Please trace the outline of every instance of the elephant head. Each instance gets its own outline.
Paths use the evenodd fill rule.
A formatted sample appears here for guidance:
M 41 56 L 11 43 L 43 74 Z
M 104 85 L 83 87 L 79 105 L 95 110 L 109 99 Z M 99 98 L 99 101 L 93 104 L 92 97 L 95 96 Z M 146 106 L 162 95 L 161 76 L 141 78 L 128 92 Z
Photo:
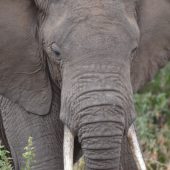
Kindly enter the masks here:
M 10 66 L 20 61 L 20 66 L 12 70 L 7 67 L 1 67 L 6 74 L 0 78 L 1 87 L 0 92 L 19 104 L 28 111 L 36 114 L 43 115 L 47 114 L 50 108 L 52 92 L 50 83 L 52 82 L 61 88 L 61 102 L 60 117 L 65 125 L 65 134 L 74 134 L 63 144 L 73 143 L 73 136 L 77 136 L 82 148 L 85 157 L 86 169 L 90 170 L 107 169 L 116 170 L 120 168 L 121 146 L 123 137 L 127 135 L 132 124 L 135 118 L 135 113 L 133 101 L 133 91 L 137 91 L 149 80 L 150 80 L 160 67 L 165 65 L 170 58 L 169 55 L 170 35 L 168 30 L 170 27 L 170 14 L 169 10 L 170 4 L 167 0 L 158 1 L 160 0 L 143 0 L 138 2 L 138 0 L 123 0 L 119 1 L 115 0 L 53 0 L 35 0 L 32 4 L 32 12 L 24 16 L 31 25 L 23 24 L 20 29 L 30 30 L 33 26 L 33 33 L 39 41 L 27 42 L 27 40 L 19 31 L 15 36 L 20 36 L 23 40 L 23 45 L 27 45 L 27 53 L 34 55 L 23 59 L 24 54 L 16 61 L 10 59 Z M 15 48 L 18 48 L 18 43 L 14 36 L 13 42 L 13 46 L 4 46 L 2 52 L 5 56 L 6 48 L 11 50 L 16 53 Z M 68 152 L 72 150 L 70 145 L 70 150 L 65 152 L 72 157 Z M 6 62 L 6 58 L 2 58 L 2 62 Z M 10 79 L 5 79 L 10 75 Z M 36 51 L 39 54 L 37 58 Z M 20 53 L 23 52 L 21 47 Z M 16 32 L 14 23 L 14 31 Z M 13 54 L 9 55 L 9 59 Z
M 73 134 L 78 136 L 79 141 L 83 150 L 87 169 L 119 169 L 120 164 L 121 148 L 122 138 L 127 132 L 135 117 L 134 113 L 133 96 L 130 75 L 131 64 L 139 41 L 139 29 L 135 17 L 135 2 L 127 5 L 125 3 L 111 0 L 107 1 L 71 1 L 53 1 L 47 4 L 40 3 L 40 9 L 43 5 L 47 14 L 40 28 L 40 38 L 43 38 L 43 47 L 47 56 L 49 68 L 53 79 L 59 79 L 55 75 L 54 62 L 60 66 L 62 79 L 61 84 L 61 103 L 60 118 Z M 38 0 L 36 5 L 39 5 Z
M 50 3 L 46 9 L 47 13 L 42 30 L 45 48 L 50 61 L 55 60 L 56 63 L 60 64 L 62 81 L 61 82 L 61 103 L 60 118 L 73 134 L 78 136 L 79 141 L 83 150 L 87 169 L 119 169 L 120 162 L 121 144 L 123 136 L 127 134 L 130 127 L 135 117 L 134 106 L 132 96 L 134 91 L 136 91 L 149 80 L 153 77 L 160 67 L 165 65 L 170 58 L 169 55 L 170 35 L 168 31 L 170 27 L 169 21 L 170 17 L 170 13 L 168 9 L 170 5 L 167 1 L 132 1 L 98 1 L 73 1 L 58 1 Z

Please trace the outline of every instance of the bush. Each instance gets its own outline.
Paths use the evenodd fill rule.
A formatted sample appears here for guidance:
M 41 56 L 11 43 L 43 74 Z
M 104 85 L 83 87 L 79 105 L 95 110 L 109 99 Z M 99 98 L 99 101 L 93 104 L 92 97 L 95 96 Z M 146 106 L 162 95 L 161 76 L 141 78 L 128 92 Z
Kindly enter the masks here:
M 152 82 L 139 94 L 135 94 L 135 100 L 136 110 L 138 114 L 137 118 L 136 123 L 141 144 L 147 164 L 148 170 L 169 170 L 170 168 L 170 112 L 170 64 L 164 69 L 160 71 L 160 72 Z
M 83 157 L 74 165 L 74 169 L 72 170 L 85 170 L 85 165 Z
M 25 151 L 22 156 L 23 156 L 23 157 L 25 161 L 25 167 L 21 169 L 24 170 L 31 170 L 33 163 L 37 162 L 35 160 L 35 153 L 32 140 L 32 137 L 29 137 L 27 146 L 24 148 Z
M 9 153 L 9 152 L 5 150 L 4 146 L 1 146 L 0 144 L 0 169 L 3 170 L 12 170 L 11 162 L 11 158 L 8 157 Z
M 35 161 L 35 153 L 32 141 L 32 137 L 29 137 L 27 146 L 24 148 L 25 152 L 23 153 L 23 157 L 25 161 L 25 167 L 22 168 L 22 170 L 31 170 L 32 166 Z M 11 165 L 11 161 L 12 159 L 8 157 L 9 152 L 6 150 L 5 150 L 4 146 L 1 146 L 0 144 L 0 170 L 13 170 L 12 166 Z

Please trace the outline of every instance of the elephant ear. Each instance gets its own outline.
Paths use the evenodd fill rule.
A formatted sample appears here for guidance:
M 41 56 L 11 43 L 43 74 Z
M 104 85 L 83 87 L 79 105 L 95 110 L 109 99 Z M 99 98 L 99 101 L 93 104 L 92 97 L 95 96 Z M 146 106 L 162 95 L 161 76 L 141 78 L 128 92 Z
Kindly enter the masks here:
M 12 49 L 5 49 L 1 50 L 0 59 L 0 94 L 5 97 L 9 98 L 12 101 L 19 104 L 21 106 L 27 111 L 40 115 L 44 115 L 48 113 L 50 108 L 51 100 L 51 89 L 48 77 L 45 71 L 37 54 L 36 44 L 25 44 L 21 45 L 21 43 L 15 42 L 13 45 Z M 20 46 L 20 50 L 14 50 L 19 48 Z M 9 52 L 6 55 L 6 50 Z
M 142 87 L 149 81 L 150 81 L 160 68 L 166 65 L 170 59 L 170 1 L 168 0 L 141 0 L 139 5 L 138 16 L 139 20 L 138 20 L 141 36 L 139 46 L 137 52 L 137 54 L 132 63 L 131 75 L 133 90 L 134 88 L 134 92 L 138 90 Z
M 33 28 L 35 24 L 34 19 L 35 17 L 32 11 L 28 12 L 29 8 L 26 9 L 22 8 L 17 9 L 12 7 L 9 11 L 8 6 L 4 6 L 0 12 L 1 19 L 0 22 L 0 35 L 1 39 L 0 44 L 0 95 L 1 95 L 9 99 L 13 102 L 18 104 L 22 107 L 27 111 L 35 114 L 42 115 L 46 115 L 49 111 L 51 105 L 52 95 L 50 83 L 43 59 L 40 54 L 39 44 L 36 40 Z M 9 15 L 3 15 L 7 13 Z

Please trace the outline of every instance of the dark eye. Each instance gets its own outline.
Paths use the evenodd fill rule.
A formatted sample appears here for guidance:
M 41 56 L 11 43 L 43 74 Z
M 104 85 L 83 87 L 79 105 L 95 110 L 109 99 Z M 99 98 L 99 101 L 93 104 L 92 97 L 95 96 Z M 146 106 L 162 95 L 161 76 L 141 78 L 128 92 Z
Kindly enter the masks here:
M 56 43 L 52 43 L 51 46 L 52 51 L 54 52 L 56 56 L 60 58 L 60 53 L 61 55 L 60 50 L 60 49 Z
M 131 61 L 136 57 L 137 51 L 137 47 L 133 49 L 131 53 Z

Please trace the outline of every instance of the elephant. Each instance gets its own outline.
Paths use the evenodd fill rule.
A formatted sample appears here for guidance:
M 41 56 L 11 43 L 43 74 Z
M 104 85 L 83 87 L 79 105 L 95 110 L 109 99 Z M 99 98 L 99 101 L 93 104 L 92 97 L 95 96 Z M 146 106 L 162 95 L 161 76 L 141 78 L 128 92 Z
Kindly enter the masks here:
M 67 170 L 72 168 L 73 150 L 74 152 L 74 161 L 79 157 L 81 150 L 85 158 L 86 170 L 137 170 L 138 168 L 134 155 L 128 140 L 128 133 L 130 128 L 134 123 L 136 116 L 133 99 L 133 94 L 142 88 L 146 83 L 150 81 L 159 70 L 167 64 L 170 59 L 170 2 L 166 0 L 78 0 L 0 0 L 0 7 L 0 112 L 3 126 L 13 159 L 16 170 L 22 169 L 24 162 L 22 155 L 29 136 L 33 136 L 33 144 L 35 148 L 36 161 L 32 168 L 36 170 Z

